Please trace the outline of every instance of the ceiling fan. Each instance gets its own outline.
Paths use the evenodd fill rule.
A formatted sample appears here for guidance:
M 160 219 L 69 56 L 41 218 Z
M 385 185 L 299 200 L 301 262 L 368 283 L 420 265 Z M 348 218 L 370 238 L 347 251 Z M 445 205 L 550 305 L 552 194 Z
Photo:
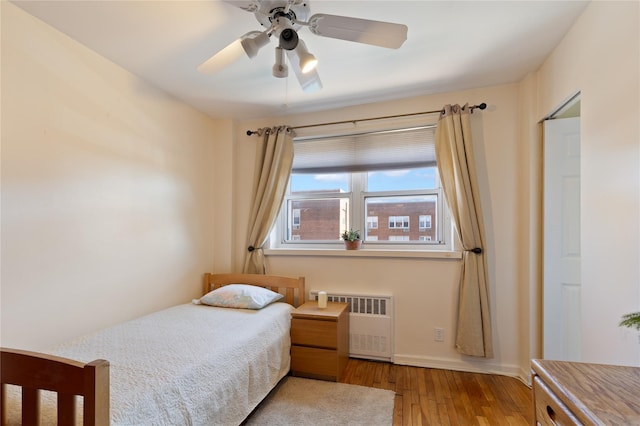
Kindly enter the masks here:
M 198 72 L 211 74 L 227 66 L 245 54 L 250 58 L 254 58 L 260 49 L 268 44 L 272 36 L 279 42 L 275 50 L 275 63 L 271 71 L 275 77 L 283 78 L 288 76 L 288 67 L 292 68 L 304 92 L 315 92 L 323 87 L 316 70 L 317 60 L 308 50 L 303 40 L 299 38 L 298 31 L 306 27 L 315 35 L 395 49 L 399 48 L 407 38 L 407 26 L 400 24 L 327 14 L 315 14 L 309 18 L 310 9 L 308 0 L 223 0 L 227 3 L 254 14 L 257 20 L 266 30 L 246 33 L 197 67 Z

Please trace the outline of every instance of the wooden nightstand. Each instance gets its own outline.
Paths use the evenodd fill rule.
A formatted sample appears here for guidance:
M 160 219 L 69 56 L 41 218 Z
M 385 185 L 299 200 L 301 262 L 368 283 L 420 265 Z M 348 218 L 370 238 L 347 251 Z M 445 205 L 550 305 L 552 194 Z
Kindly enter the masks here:
M 316 301 L 309 301 L 292 312 L 291 329 L 291 375 L 334 381 L 339 380 L 348 361 L 349 349 L 349 324 L 348 303 L 342 303 L 328 302 L 326 309 L 319 309 Z

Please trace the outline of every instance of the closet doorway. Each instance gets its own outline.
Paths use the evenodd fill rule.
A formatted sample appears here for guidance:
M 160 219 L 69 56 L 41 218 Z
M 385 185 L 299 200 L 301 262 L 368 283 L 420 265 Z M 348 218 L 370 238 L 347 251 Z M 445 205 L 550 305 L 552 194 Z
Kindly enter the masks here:
M 574 361 L 581 361 L 581 268 L 580 193 L 581 189 L 580 172 L 580 101 L 577 95 L 563 107 L 543 122 L 544 134 L 544 148 L 543 245 L 543 358 L 548 359 Z

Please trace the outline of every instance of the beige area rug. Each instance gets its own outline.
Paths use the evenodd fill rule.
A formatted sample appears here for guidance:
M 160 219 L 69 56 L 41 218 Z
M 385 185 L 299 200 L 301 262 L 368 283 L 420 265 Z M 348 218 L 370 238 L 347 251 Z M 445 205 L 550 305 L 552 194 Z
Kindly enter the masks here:
M 305 425 L 322 426 L 344 425 L 353 426 L 359 425 L 368 426 L 387 426 L 392 425 L 395 393 L 393 391 L 354 385 L 286 376 L 281 382 L 256 409 L 243 424 L 264 426 L 279 425 L 301 426 Z

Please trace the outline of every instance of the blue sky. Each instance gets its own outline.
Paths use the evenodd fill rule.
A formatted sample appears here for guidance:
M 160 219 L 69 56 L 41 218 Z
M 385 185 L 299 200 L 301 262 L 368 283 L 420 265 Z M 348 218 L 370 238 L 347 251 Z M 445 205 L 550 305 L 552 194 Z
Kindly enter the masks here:
M 384 191 L 404 189 L 430 189 L 435 187 L 436 177 L 437 171 L 435 167 L 430 168 L 425 168 L 371 172 L 369 173 L 368 186 L 368 191 Z M 335 190 L 339 189 L 344 192 L 348 192 L 348 188 L 347 173 L 340 174 L 304 175 L 300 174 L 292 176 L 292 191 L 296 192 L 306 190 Z

